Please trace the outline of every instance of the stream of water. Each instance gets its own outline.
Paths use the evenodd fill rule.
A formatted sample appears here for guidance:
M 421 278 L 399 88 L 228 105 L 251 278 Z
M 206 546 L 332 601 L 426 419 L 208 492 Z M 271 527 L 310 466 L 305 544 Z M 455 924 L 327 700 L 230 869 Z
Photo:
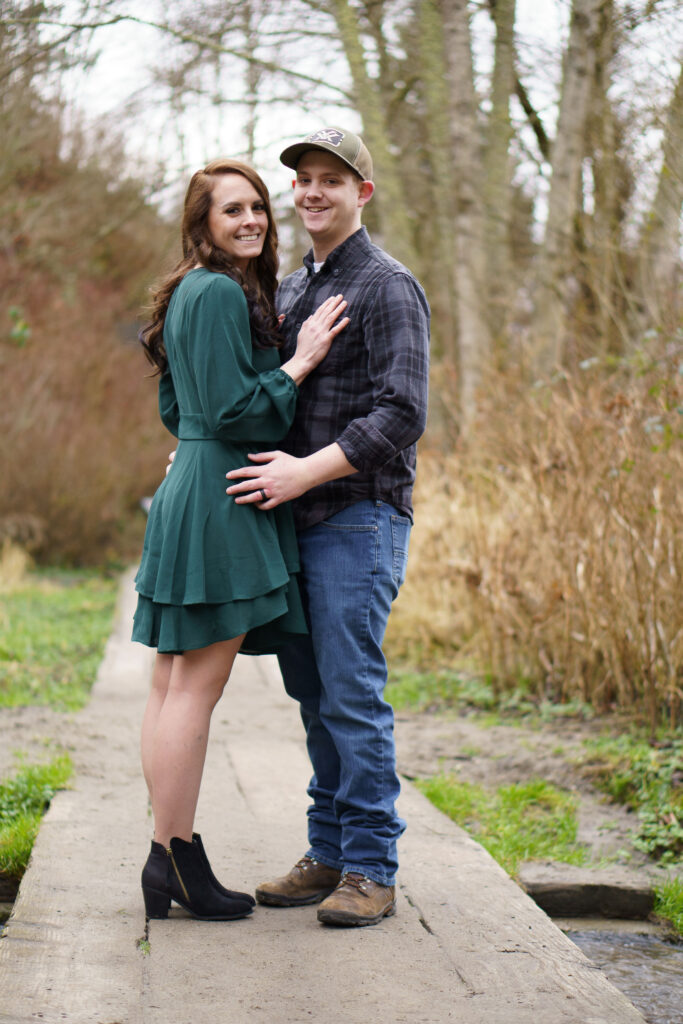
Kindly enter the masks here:
M 596 965 L 602 968 L 610 981 L 628 997 L 650 1024 L 683 1024 L 683 944 L 674 944 L 652 935 L 597 931 L 572 932 L 568 935 Z

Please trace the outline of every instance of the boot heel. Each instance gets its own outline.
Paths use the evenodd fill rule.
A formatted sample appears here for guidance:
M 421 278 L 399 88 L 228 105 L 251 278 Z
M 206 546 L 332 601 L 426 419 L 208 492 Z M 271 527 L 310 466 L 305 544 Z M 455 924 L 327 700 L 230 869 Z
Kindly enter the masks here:
M 171 897 L 166 894 L 159 892 L 149 888 L 143 887 L 143 894 L 147 919 L 167 919 L 171 902 Z

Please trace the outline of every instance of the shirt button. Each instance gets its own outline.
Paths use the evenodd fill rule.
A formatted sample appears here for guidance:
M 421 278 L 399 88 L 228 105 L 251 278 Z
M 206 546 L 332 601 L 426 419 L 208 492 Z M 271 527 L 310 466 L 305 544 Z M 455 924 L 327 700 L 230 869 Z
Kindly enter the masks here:
M 334 275 L 334 276 L 338 276 L 340 272 L 339 268 L 337 268 L 333 271 Z

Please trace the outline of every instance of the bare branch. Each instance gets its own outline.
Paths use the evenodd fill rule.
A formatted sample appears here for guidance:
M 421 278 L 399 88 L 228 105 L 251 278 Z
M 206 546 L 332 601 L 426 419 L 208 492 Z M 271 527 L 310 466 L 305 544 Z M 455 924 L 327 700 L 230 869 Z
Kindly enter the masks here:
M 67 23 L 36 18 L 7 19 L 0 21 L 0 25 L 48 25 L 71 28 L 73 34 L 79 31 L 93 31 L 98 28 L 126 22 L 142 25 L 164 32 L 181 42 L 190 43 L 216 54 L 223 54 L 234 57 L 269 73 L 280 74 L 319 87 L 325 88 L 349 101 L 351 97 L 348 91 L 331 83 L 328 79 L 317 78 L 298 71 L 286 68 L 276 63 L 259 58 L 249 53 L 228 47 L 204 35 L 176 28 L 166 24 L 130 15 L 119 15 L 105 21 L 86 23 Z
M 519 100 L 538 141 L 539 147 L 545 161 L 550 162 L 551 145 L 551 141 L 548 137 L 540 117 L 531 102 L 526 89 L 518 75 L 516 73 L 515 78 L 515 93 Z
M 54 41 L 44 43 L 23 55 L 20 59 L 9 65 L 0 75 L 0 81 L 10 77 L 15 72 L 36 60 L 40 56 L 48 53 L 67 43 L 81 31 L 80 27 L 72 27 L 69 32 Z M 13 21 L 4 20 L 0 19 L 0 28 L 4 28 L 7 25 L 20 23 L 17 20 Z

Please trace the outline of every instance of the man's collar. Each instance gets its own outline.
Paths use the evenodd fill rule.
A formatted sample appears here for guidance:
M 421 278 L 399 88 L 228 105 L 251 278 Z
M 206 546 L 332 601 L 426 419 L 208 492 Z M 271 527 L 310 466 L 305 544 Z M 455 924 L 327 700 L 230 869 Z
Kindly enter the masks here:
M 362 226 L 341 243 L 329 254 L 324 262 L 323 267 L 331 269 L 339 266 L 349 258 L 354 253 L 371 245 L 369 236 L 366 227 Z M 313 273 L 314 261 L 313 248 L 304 257 L 303 262 L 309 274 Z

